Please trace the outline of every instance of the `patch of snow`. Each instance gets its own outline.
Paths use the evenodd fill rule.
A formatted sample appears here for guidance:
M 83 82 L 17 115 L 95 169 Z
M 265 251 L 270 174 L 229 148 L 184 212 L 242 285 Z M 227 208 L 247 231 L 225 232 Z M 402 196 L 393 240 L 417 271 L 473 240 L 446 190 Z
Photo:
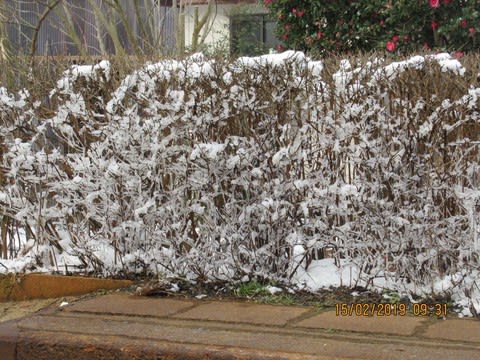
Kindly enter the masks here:
M 278 293 L 282 292 L 284 291 L 280 288 L 274 286 L 268 285 L 267 287 L 266 285 L 266 290 L 272 295 L 274 295 Z
M 447 72 L 449 71 L 461 76 L 464 76 L 466 70 L 457 59 L 445 59 L 438 61 L 438 62 L 443 72 Z
M 171 292 L 175 292 L 175 293 L 180 291 L 180 289 L 177 283 L 172 283 L 170 288 L 169 291 Z
M 316 260 L 311 262 L 307 270 L 302 267 L 299 268 L 293 277 L 297 283 L 304 284 L 306 288 L 312 291 L 315 291 L 319 289 L 342 286 L 352 286 L 357 283 L 359 273 L 357 268 L 355 265 L 343 262 L 341 267 L 337 267 L 335 264 L 335 259 L 331 258 L 320 260 Z

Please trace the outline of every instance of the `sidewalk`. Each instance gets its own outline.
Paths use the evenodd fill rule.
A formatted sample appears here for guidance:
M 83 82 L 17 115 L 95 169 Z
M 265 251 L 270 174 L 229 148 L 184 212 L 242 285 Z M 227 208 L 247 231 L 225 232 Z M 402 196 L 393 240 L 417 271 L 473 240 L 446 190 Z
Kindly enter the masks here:
M 287 359 L 443 359 L 480 359 L 480 321 L 471 319 L 442 319 L 407 316 L 374 317 L 336 316 L 334 310 L 320 312 L 311 307 L 267 305 L 242 302 L 182 299 L 178 298 L 157 298 L 137 297 L 124 293 L 118 293 L 85 300 L 61 307 L 51 306 L 33 315 L 0 324 L 0 358 L 5 360 L 20 359 L 89 359 Z

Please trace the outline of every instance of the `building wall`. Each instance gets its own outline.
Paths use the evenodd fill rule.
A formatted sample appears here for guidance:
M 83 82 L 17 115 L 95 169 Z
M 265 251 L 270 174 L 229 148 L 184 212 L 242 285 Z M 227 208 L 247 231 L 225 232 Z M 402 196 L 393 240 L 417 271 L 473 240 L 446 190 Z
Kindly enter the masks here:
M 229 46 L 230 30 L 230 17 L 235 15 L 252 14 L 262 14 L 266 13 L 265 8 L 255 3 L 241 4 L 225 4 L 216 2 L 213 6 L 209 23 L 205 24 L 210 29 L 205 40 L 205 45 L 218 46 L 223 46 L 228 50 Z M 194 5 L 187 7 L 185 15 L 185 43 L 187 48 L 191 46 L 192 42 L 192 37 L 194 26 L 194 8 L 197 6 L 199 11 L 199 20 L 204 15 L 207 10 L 207 5 L 206 5 Z M 201 34 L 202 34 L 204 30 L 203 28 Z

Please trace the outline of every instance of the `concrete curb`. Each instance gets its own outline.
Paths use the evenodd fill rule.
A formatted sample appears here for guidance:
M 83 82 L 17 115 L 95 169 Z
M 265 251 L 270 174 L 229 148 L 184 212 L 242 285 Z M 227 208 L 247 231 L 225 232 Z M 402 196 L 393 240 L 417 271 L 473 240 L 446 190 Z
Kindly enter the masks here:
M 185 344 L 137 339 L 128 339 L 109 336 L 98 337 L 81 335 L 69 335 L 61 338 L 56 337 L 52 342 L 52 333 L 41 332 L 22 337 L 18 342 L 16 356 L 5 360 L 28 359 L 49 359 L 56 360 L 73 359 L 77 360 L 108 359 L 154 359 L 177 360 L 195 360 L 199 359 L 218 360 L 244 359 L 257 360 L 281 360 L 285 359 L 300 360 L 329 360 L 334 359 L 343 360 L 347 358 L 334 357 L 322 357 L 299 354 L 286 353 L 239 348 L 207 345 Z
M 7 360 L 11 360 L 16 359 L 16 348 L 19 334 L 19 330 L 15 321 L 4 322 L 4 323 L 0 324 L 0 354 L 3 359 Z
M 76 276 L 67 276 L 33 273 L 18 275 L 10 274 L 0 277 L 0 301 L 15 301 L 35 299 L 56 298 L 61 297 L 82 295 L 96 291 L 100 289 L 108 290 L 112 290 L 132 285 L 133 281 L 125 280 L 102 279 Z

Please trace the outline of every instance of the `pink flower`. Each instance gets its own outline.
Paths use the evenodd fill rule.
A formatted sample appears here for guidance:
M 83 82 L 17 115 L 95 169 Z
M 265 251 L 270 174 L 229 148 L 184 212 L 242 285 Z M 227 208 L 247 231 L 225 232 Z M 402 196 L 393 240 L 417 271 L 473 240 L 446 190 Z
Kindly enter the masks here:
M 422 47 L 423 47 L 423 49 L 427 51 L 431 49 L 430 48 L 428 44 L 428 43 L 425 42 Z
M 379 23 L 379 24 L 382 28 L 384 25 L 384 20 L 380 20 Z
M 463 27 L 461 28 L 466 28 L 467 26 L 467 20 L 465 19 L 461 19 L 459 22 L 459 26 Z
M 304 15 L 305 11 L 304 9 L 300 10 L 295 9 L 297 8 L 292 8 L 291 11 L 291 13 L 295 15 L 297 17 L 302 17 Z
M 281 36 L 281 40 L 286 41 L 288 40 L 288 34 L 284 33 L 286 34 L 282 34 Z
M 403 37 L 403 39 L 406 43 L 407 42 L 409 41 L 409 37 L 406 33 Z
M 276 48 L 277 52 L 283 52 L 285 50 L 283 46 L 279 44 L 275 46 L 277 47 Z
M 434 20 L 431 21 L 431 26 L 433 31 L 436 31 L 438 27 L 438 23 Z
M 391 41 L 388 41 L 386 44 L 386 50 L 390 52 L 391 52 L 395 50 L 395 43 Z
M 272 2 L 274 0 L 264 0 L 264 4 L 265 6 L 269 6 Z
M 284 24 L 284 28 L 287 32 L 289 29 L 290 25 L 287 23 Z
M 395 36 L 393 36 L 391 40 L 392 40 L 393 44 L 394 43 L 398 42 L 399 38 L 396 34 Z
M 454 56 L 456 59 L 460 59 L 463 55 L 463 52 L 457 50 L 454 54 Z
M 440 5 L 440 1 L 438 0 L 429 0 L 430 7 L 434 8 L 438 8 Z
M 317 40 L 319 40 L 323 37 L 323 33 L 321 32 L 317 32 L 316 35 Z
M 450 0 L 444 0 L 444 4 L 447 5 L 450 3 Z
M 475 32 L 475 28 L 474 27 L 470 27 L 468 30 L 469 33 L 472 34 Z

